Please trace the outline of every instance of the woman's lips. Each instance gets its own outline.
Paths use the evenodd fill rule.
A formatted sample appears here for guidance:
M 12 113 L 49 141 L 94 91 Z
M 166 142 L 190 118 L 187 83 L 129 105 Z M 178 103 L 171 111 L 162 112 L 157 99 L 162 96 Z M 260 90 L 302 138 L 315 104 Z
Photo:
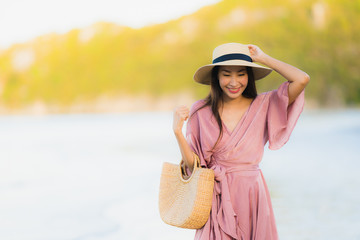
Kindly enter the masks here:
M 231 93 L 235 93 L 239 92 L 240 88 L 228 88 Z

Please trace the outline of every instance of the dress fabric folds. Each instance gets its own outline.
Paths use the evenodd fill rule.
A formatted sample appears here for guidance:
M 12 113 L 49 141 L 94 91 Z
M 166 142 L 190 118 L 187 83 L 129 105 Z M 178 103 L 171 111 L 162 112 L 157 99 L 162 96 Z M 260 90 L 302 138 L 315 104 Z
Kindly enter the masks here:
M 293 103 L 288 107 L 288 90 L 289 82 L 285 81 L 277 89 L 259 94 L 253 101 L 231 133 L 223 123 L 223 135 L 216 148 L 212 149 L 219 135 L 219 128 L 209 105 L 195 112 L 204 104 L 204 100 L 198 100 L 192 105 L 186 129 L 186 138 L 191 148 L 200 158 L 201 166 L 213 169 L 215 174 L 215 181 L 212 207 L 209 219 L 202 228 L 195 231 L 195 240 L 228 240 L 232 239 L 245 240 L 278 240 L 278 235 L 270 195 L 263 175 L 259 165 L 262 159 L 265 144 L 269 142 L 268 149 L 275 150 L 281 148 L 288 140 L 304 107 L 304 98 L 305 90 L 303 90 Z

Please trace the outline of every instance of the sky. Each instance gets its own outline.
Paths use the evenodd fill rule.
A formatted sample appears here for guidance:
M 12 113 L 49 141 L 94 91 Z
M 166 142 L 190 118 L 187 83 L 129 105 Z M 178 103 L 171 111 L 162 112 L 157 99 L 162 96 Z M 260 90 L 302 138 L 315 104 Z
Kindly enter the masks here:
M 0 0 L 0 48 L 6 49 L 13 44 L 27 41 L 41 35 L 53 32 L 60 33 L 64 33 L 74 28 L 80 28 L 88 26 L 100 21 L 112 22 L 134 28 L 140 28 L 144 26 L 158 23 L 162 23 L 194 12 L 204 6 L 219 2 L 220 0 L 135 0 L 128 1 L 121 0 Z

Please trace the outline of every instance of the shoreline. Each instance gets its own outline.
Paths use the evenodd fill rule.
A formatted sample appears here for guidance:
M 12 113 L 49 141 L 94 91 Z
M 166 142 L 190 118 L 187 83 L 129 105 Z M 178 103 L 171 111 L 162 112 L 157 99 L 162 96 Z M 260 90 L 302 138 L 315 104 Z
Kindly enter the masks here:
M 123 95 L 119 97 L 101 96 L 91 101 L 87 101 L 79 100 L 68 106 L 56 104 L 48 104 L 42 101 L 38 101 L 21 108 L 13 108 L 11 109 L 3 105 L 0 105 L 0 116 L 9 115 L 39 115 L 62 114 L 75 114 L 98 113 L 123 113 L 130 112 L 153 111 L 169 111 L 180 105 L 185 105 L 189 107 L 196 101 L 195 97 L 188 93 L 180 93 L 178 94 L 155 97 L 145 94 L 136 96 L 127 95 Z
M 117 97 L 102 96 L 92 101 L 75 101 L 72 105 L 66 106 L 47 104 L 42 101 L 37 101 L 22 108 L 12 109 L 0 104 L 0 116 L 17 115 L 41 115 L 64 114 L 87 114 L 92 113 L 96 114 L 107 113 L 119 113 L 138 112 L 161 111 L 172 111 L 176 106 L 184 105 L 190 108 L 193 103 L 199 99 L 187 92 L 179 93 L 179 94 L 156 97 L 144 94 L 135 97 L 128 95 Z M 349 109 L 360 110 L 360 106 L 348 106 L 340 104 L 334 104 L 331 106 L 320 106 L 315 100 L 309 99 L 305 99 L 304 111 L 325 110 L 323 111 L 332 110 L 342 110 Z

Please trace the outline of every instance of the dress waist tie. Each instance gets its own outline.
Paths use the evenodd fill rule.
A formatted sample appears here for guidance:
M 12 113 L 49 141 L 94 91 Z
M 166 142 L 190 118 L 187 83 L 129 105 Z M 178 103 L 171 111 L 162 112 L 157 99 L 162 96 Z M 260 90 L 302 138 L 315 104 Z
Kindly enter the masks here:
M 230 196 L 229 188 L 226 173 L 240 171 L 258 170 L 260 166 L 256 165 L 240 165 L 228 168 L 218 165 L 213 165 L 210 169 L 214 170 L 215 179 L 214 186 L 213 199 L 215 199 L 215 202 L 213 201 L 211 212 L 211 216 L 215 233 L 216 239 L 221 239 L 220 229 L 228 235 L 235 239 L 238 239 L 237 230 L 237 223 L 236 218 L 237 216 L 233 208 Z

